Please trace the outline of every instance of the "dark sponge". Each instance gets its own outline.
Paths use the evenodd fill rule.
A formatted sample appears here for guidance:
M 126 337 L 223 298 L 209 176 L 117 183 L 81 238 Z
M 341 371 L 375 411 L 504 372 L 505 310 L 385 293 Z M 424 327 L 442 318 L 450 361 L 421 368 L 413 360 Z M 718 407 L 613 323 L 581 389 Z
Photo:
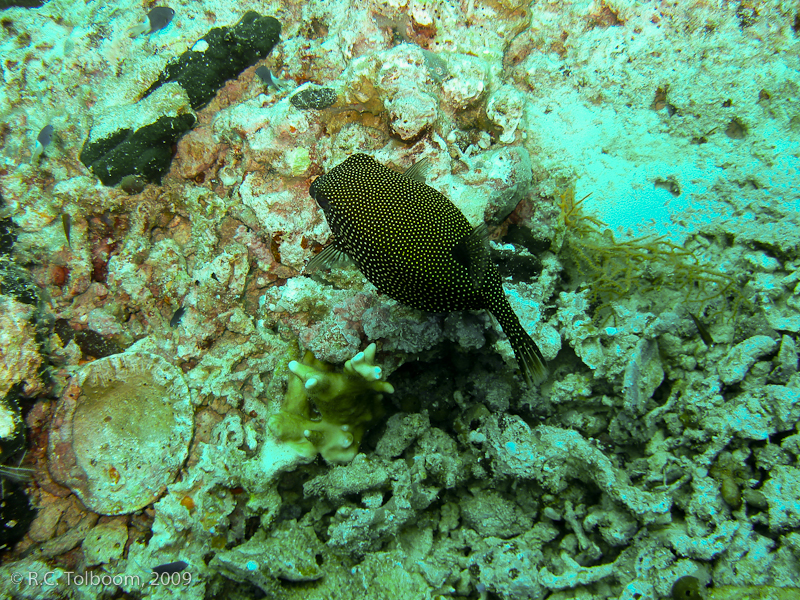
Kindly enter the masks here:
M 214 28 L 198 41 L 205 41 L 209 46 L 202 52 L 188 50 L 167 65 L 157 81 L 146 90 L 143 97 L 147 96 L 163 84 L 174 81 L 178 82 L 188 94 L 192 108 L 197 111 L 208 103 L 227 80 L 236 77 L 244 70 L 267 56 L 279 39 L 281 28 L 279 21 L 273 17 L 263 16 L 254 11 L 248 11 L 234 27 Z
M 191 114 L 185 113 L 174 117 L 162 116 L 157 120 L 134 131 L 130 129 L 121 129 L 110 136 L 96 141 L 87 141 L 81 151 L 80 160 L 86 166 L 107 186 L 117 185 L 126 175 L 137 174 L 152 183 L 160 183 L 162 177 L 169 169 L 173 154 L 173 146 L 180 137 L 194 125 L 195 117 Z
M 242 71 L 267 55 L 278 41 L 281 25 L 275 18 L 262 16 L 249 10 L 235 26 L 211 29 L 202 39 L 209 45 L 203 52 L 189 50 L 167 65 L 156 82 L 145 91 L 143 99 L 166 83 L 175 82 L 186 91 L 191 108 L 196 110 L 206 105 L 228 79 L 238 76 Z M 195 116 L 188 112 L 175 116 L 161 116 L 156 121 L 136 129 L 120 128 L 101 140 L 86 140 L 80 154 L 80 159 L 106 186 L 116 186 L 127 176 L 136 176 L 150 183 L 160 183 L 163 176 L 168 172 L 177 140 L 195 124 Z M 138 111 L 136 104 L 130 110 Z

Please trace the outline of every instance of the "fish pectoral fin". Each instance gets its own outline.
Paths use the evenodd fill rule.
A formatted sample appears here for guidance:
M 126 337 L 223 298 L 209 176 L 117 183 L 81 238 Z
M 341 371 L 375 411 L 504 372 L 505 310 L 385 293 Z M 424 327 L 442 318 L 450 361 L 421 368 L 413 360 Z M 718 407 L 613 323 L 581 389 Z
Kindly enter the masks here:
M 407 169 L 403 174 L 406 177 L 420 183 L 425 183 L 426 175 L 431 165 L 430 161 L 427 157 L 420 160 Z
M 330 268 L 336 266 L 341 267 L 354 264 L 351 258 L 343 251 L 337 248 L 334 243 L 325 248 L 318 254 L 311 259 L 305 268 L 305 273 L 311 273 L 318 270 Z
M 453 258 L 469 271 L 469 278 L 476 290 L 482 287 L 489 260 L 489 245 L 488 230 L 485 224 L 480 224 L 462 238 L 453 248 Z

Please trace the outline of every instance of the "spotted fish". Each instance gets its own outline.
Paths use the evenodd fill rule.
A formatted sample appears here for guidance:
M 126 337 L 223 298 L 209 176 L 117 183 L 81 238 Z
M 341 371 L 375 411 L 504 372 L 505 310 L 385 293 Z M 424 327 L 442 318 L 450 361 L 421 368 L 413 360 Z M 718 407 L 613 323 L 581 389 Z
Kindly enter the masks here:
M 489 257 L 488 234 L 484 224 L 473 229 L 457 207 L 441 193 L 424 183 L 424 162 L 418 163 L 402 174 L 384 166 L 366 154 L 355 154 L 312 182 L 309 192 L 323 210 L 335 240 L 309 263 L 307 270 L 311 271 L 345 258 L 352 259 L 368 279 L 381 292 L 410 307 L 433 312 L 486 309 L 497 319 L 510 342 L 528 384 L 541 382 L 547 377 L 547 371 L 539 349 L 520 324 L 503 291 L 500 275 Z

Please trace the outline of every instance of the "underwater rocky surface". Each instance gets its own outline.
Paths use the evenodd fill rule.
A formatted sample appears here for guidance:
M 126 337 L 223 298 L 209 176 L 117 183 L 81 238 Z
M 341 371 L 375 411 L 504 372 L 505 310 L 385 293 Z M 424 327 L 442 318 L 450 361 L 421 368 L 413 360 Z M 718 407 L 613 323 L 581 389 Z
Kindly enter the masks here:
M 37 8 L 0 8 L 0 50 L 3 72 L 0 184 L 0 475 L 2 479 L 1 598 L 537 599 L 800 598 L 800 385 L 797 339 L 800 328 L 800 7 L 783 2 L 518 2 L 514 0 L 213 3 L 169 2 L 175 16 L 150 31 L 146 9 L 111 3 L 52 0 Z M 427 157 L 427 183 L 451 199 L 474 226 L 485 221 L 509 302 L 549 363 L 550 377 L 542 386 L 526 387 L 501 329 L 484 311 L 434 315 L 410 309 L 381 294 L 351 265 L 307 275 L 303 266 L 331 240 L 327 222 L 308 190 L 312 180 L 358 151 L 401 172 Z M 92 139 L 114 154 L 115 177 L 103 183 L 80 159 Z M 231 72 L 218 68 L 228 46 L 241 58 Z

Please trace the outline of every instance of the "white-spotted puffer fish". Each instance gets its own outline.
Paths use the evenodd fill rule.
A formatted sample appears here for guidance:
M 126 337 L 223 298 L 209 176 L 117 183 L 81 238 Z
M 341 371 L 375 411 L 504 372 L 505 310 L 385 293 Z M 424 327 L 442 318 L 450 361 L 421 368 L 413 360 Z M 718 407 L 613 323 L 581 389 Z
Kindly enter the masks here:
M 309 271 L 328 265 L 345 255 L 352 259 L 371 283 L 381 292 L 410 307 L 433 312 L 486 309 L 497 319 L 510 342 L 527 383 L 541 383 L 548 374 L 539 349 L 520 324 L 503 291 L 500 275 L 489 257 L 488 234 L 484 224 L 473 228 L 461 212 L 448 198 L 423 182 L 424 160 L 402 174 L 384 166 L 366 154 L 355 154 L 312 182 L 309 192 L 323 210 L 335 240 L 312 260 L 307 267 Z

